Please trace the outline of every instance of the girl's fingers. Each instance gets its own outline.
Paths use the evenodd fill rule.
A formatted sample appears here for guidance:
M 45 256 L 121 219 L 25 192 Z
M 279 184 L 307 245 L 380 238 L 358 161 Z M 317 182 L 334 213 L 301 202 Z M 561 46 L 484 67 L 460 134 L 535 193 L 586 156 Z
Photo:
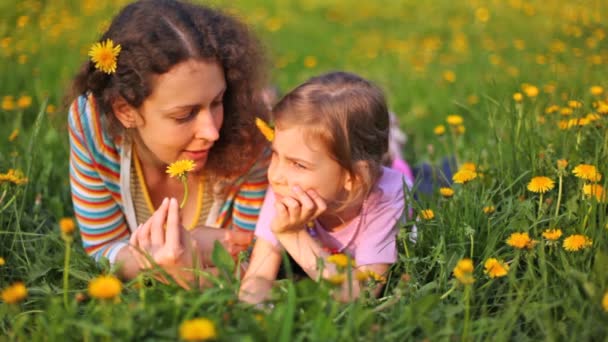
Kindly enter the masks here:
M 299 202 L 295 199 L 290 197 L 283 197 L 282 202 L 287 209 L 288 212 L 289 222 L 292 223 L 299 221 L 301 214 L 301 206 Z
M 322 214 L 327 209 L 327 205 L 324 199 L 319 196 L 317 192 L 311 189 L 306 192 L 310 198 L 311 198 L 314 203 L 316 209 L 314 214 L 314 218 L 315 218 Z
M 301 214 L 304 219 L 308 219 L 315 214 L 316 210 L 316 206 L 312 198 L 297 185 L 293 187 L 293 191 L 297 198 L 301 207 Z
M 153 217 L 153 223 L 151 229 L 151 242 L 153 246 L 163 246 L 165 239 L 165 233 L 163 228 L 165 223 L 166 215 L 167 217 L 168 198 L 164 198 L 160 206 L 154 214 Z

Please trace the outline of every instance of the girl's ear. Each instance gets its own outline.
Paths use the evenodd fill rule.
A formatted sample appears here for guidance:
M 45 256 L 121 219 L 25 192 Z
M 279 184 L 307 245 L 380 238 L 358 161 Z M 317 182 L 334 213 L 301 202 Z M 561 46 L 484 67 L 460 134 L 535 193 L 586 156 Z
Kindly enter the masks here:
M 121 123 L 125 128 L 132 128 L 136 127 L 141 120 L 140 119 L 139 114 L 136 109 L 129 104 L 123 97 L 120 96 L 112 102 L 112 109 L 116 117 Z
M 349 192 L 353 191 L 355 187 L 361 185 L 357 183 L 361 182 L 363 177 L 369 173 L 369 164 L 365 161 L 359 161 L 355 163 L 354 170 L 354 174 L 346 174 L 344 182 L 344 189 Z

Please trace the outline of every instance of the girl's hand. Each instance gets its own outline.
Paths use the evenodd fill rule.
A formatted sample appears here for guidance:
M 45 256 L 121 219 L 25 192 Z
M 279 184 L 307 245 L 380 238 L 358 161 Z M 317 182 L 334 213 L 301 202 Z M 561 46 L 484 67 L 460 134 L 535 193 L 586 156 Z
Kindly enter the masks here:
M 271 224 L 271 230 L 276 234 L 290 232 L 296 232 L 305 228 L 307 223 L 322 214 L 327 208 L 325 201 L 313 190 L 303 191 L 298 185 L 293 188 L 294 197 L 284 197 L 275 203 L 276 215 Z
M 248 249 L 251 244 L 253 240 L 254 232 L 237 231 L 231 230 L 227 230 L 224 236 L 222 243 L 228 252 L 235 258 L 239 253 Z
M 130 241 L 130 246 L 132 253 L 135 257 L 141 269 L 150 269 L 155 264 L 161 267 L 174 278 L 182 287 L 189 287 L 184 283 L 181 270 L 185 268 L 193 268 L 193 253 L 197 253 L 196 257 L 198 257 L 196 241 L 193 239 L 188 239 L 189 235 L 180 222 L 178 201 L 174 198 L 169 199 L 165 198 L 160 206 L 151 217 L 132 234 Z

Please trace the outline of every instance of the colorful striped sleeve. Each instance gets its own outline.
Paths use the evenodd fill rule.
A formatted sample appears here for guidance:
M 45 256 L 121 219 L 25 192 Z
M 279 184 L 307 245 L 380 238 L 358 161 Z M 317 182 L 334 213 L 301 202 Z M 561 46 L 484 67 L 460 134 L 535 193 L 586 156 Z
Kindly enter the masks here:
M 120 193 L 114 188 L 118 186 L 117 173 L 119 157 L 115 149 L 108 148 L 106 139 L 97 139 L 102 134 L 101 126 L 94 109 L 88 108 L 94 106 L 85 97 L 81 97 L 70 106 L 68 122 L 70 147 L 70 159 L 69 168 L 72 197 L 76 219 L 78 223 L 85 251 L 97 261 L 104 257 L 113 263 L 120 249 L 128 243 L 129 232 L 125 218 L 117 199 Z M 103 158 L 96 157 L 103 152 Z
M 255 228 L 268 185 L 267 172 L 271 155 L 270 149 L 265 149 L 260 157 L 252 167 L 248 173 L 245 179 L 240 186 L 234 200 L 234 206 L 232 216 L 232 224 L 234 228 L 253 232 Z

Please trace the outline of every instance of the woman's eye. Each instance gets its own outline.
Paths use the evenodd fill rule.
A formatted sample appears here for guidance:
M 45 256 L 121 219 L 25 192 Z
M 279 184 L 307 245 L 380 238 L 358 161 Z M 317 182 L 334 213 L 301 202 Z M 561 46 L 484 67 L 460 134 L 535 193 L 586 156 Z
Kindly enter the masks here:
M 194 108 L 184 116 L 181 116 L 175 119 L 176 121 L 181 122 L 186 122 L 190 120 L 195 117 L 198 112 L 198 108 Z

